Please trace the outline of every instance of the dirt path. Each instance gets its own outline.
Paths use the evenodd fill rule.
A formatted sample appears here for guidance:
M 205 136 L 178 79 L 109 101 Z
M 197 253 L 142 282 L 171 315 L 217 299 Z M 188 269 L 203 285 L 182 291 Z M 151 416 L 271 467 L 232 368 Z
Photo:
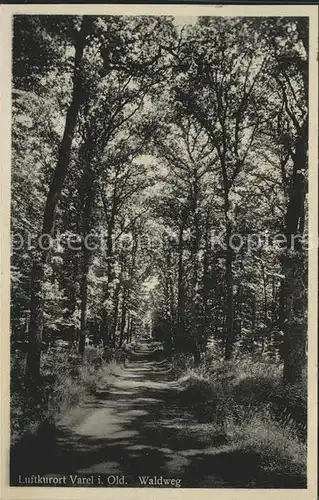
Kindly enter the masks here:
M 198 422 L 190 405 L 180 404 L 180 388 L 171 375 L 169 364 L 157 350 L 154 342 L 140 342 L 123 365 L 106 366 L 105 371 L 102 375 L 96 395 L 63 417 L 47 445 L 43 441 L 41 451 L 33 450 L 35 459 L 29 472 L 39 472 L 47 477 L 51 475 L 68 476 L 76 474 L 82 477 L 94 478 L 93 483 L 84 485 L 89 486 L 142 487 L 222 487 L 274 487 L 272 476 L 270 485 L 265 477 L 261 477 L 260 457 L 237 450 L 221 436 L 214 434 L 209 423 Z M 24 457 L 24 464 L 29 459 Z M 280 479 L 278 486 L 283 485 Z
M 55 463 L 58 467 L 60 473 L 69 472 L 76 472 L 80 474 L 101 474 L 119 476 L 124 475 L 126 486 L 141 486 L 141 477 L 175 479 L 183 485 L 189 484 L 189 468 L 193 469 L 191 475 L 197 486 L 211 484 L 223 484 L 222 480 L 210 476 L 202 477 L 202 473 L 196 466 L 196 456 L 202 452 L 204 446 L 191 436 L 184 435 L 192 417 L 190 413 L 180 408 L 175 400 L 180 388 L 172 378 L 168 362 L 161 358 L 153 343 L 144 342 L 138 345 L 122 366 L 114 364 L 111 368 L 107 367 L 98 387 L 97 395 L 80 408 L 73 410 L 62 419 L 58 428 Z

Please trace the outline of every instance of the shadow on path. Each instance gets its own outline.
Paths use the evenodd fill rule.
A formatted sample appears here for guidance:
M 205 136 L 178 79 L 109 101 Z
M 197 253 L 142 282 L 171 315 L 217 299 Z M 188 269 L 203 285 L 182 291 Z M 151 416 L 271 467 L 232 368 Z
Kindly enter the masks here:
M 85 402 L 82 406 L 72 410 L 63 417 L 56 429 L 45 429 L 31 450 L 27 447 L 12 457 L 11 470 L 11 485 L 17 484 L 18 473 L 23 476 L 32 474 L 53 475 L 108 475 L 124 477 L 124 484 L 114 486 L 141 486 L 140 476 L 171 478 L 179 479 L 181 487 L 240 487 L 305 488 L 298 478 L 288 477 L 266 477 L 261 468 L 261 458 L 257 455 L 244 453 L 229 446 L 223 436 L 217 435 L 210 441 L 209 446 L 196 435 L 188 432 L 189 425 L 194 419 L 193 413 L 178 403 L 180 388 L 172 378 L 169 365 L 155 346 L 147 342 L 139 344 L 122 365 L 115 365 L 112 374 L 107 371 L 99 386 L 96 396 Z

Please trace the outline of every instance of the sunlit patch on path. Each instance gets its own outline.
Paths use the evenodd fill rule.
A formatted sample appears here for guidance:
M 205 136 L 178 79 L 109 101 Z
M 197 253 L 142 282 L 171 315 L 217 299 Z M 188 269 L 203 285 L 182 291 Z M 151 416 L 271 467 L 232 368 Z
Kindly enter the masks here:
M 113 475 L 125 478 L 125 483 L 116 486 L 141 486 L 140 476 L 174 478 L 179 480 L 181 487 L 267 487 L 267 479 L 261 475 L 260 459 L 258 455 L 243 452 L 227 441 L 213 422 L 199 422 L 192 410 L 194 403 L 180 405 L 180 396 L 184 386 L 174 379 L 170 365 L 157 342 L 141 342 L 126 353 L 128 358 L 122 363 L 110 363 L 103 369 L 94 396 L 89 397 L 78 407 L 71 410 L 61 418 L 57 426 L 53 447 L 45 456 L 37 457 L 37 465 L 45 475 L 82 474 Z M 151 486 L 164 486 L 159 483 Z

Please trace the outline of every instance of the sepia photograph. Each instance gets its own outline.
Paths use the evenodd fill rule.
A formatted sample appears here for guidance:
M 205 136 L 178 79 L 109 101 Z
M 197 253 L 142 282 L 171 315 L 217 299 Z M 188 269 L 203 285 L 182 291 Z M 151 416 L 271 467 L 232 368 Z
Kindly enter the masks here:
M 10 233 L 10 448 L 8 452 L 9 487 L 17 487 L 22 499 L 25 488 L 139 488 L 308 490 L 309 300 L 309 276 L 309 249 L 317 246 L 317 236 L 310 231 L 310 169 L 318 168 L 309 161 L 309 51 L 310 16 L 306 15 L 223 15 L 188 15 L 183 7 L 178 15 L 46 14 L 12 14 L 11 94 Z

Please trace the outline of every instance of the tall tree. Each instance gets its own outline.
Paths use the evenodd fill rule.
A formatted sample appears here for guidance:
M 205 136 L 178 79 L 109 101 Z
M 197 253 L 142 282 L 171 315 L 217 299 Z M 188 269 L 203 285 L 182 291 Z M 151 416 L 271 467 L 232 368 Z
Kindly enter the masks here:
M 225 279 L 226 285 L 225 308 L 226 319 L 225 358 L 230 360 L 234 343 L 233 252 L 231 245 L 231 239 L 233 228 L 233 212 L 231 200 L 231 192 L 235 185 L 237 179 L 243 170 L 251 155 L 253 143 L 262 119 L 260 108 L 264 100 L 260 86 L 256 93 L 261 77 L 265 60 L 256 42 L 246 45 L 247 28 L 246 23 L 238 19 L 216 19 L 202 18 L 181 44 L 175 67 L 179 76 L 174 90 L 177 102 L 183 112 L 194 117 L 204 127 L 211 144 L 217 153 L 224 200 L 225 248 Z M 210 47 L 208 51 L 202 52 L 203 41 Z
M 56 166 L 50 186 L 46 201 L 43 218 L 42 235 L 47 235 L 51 237 L 53 232 L 55 215 L 61 192 L 69 164 L 72 144 L 78 115 L 84 96 L 81 69 L 84 51 L 86 43 L 86 38 L 92 25 L 92 20 L 89 18 L 83 18 L 79 30 L 75 35 L 75 47 L 72 98 L 66 116 L 64 132 L 60 147 Z M 40 363 L 41 347 L 43 328 L 43 305 L 42 286 L 44 278 L 44 267 L 49 255 L 48 250 L 44 250 L 38 245 L 32 265 L 31 282 L 30 322 L 29 331 L 29 340 L 26 370 L 26 377 L 31 386 L 37 386 L 39 381 L 40 371 Z

